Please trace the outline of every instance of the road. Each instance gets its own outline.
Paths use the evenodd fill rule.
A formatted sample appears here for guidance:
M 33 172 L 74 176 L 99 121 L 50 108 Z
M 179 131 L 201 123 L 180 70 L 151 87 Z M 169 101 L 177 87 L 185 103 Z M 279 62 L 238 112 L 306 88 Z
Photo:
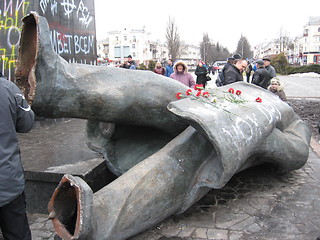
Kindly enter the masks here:
M 284 84 L 284 90 L 286 93 L 287 97 L 315 97 L 319 98 L 320 96 L 320 90 L 319 92 L 320 84 L 320 74 L 308 73 L 306 74 L 297 74 L 286 76 L 279 76 L 277 77 L 281 80 L 279 81 Z M 217 75 L 217 74 L 214 75 L 210 74 L 212 80 L 208 82 L 207 89 L 211 89 L 216 87 L 215 82 Z M 194 77 L 195 80 L 197 78 L 196 77 L 194 73 L 192 73 Z

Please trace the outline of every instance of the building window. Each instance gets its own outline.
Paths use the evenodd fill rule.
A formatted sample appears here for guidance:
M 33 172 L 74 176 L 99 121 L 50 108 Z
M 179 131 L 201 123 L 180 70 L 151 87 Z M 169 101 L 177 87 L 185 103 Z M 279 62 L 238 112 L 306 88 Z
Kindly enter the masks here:
M 119 39 L 119 37 L 118 36 L 115 37 L 116 39 L 117 42 Z
M 320 32 L 320 26 L 318 29 L 318 32 Z
M 119 46 L 115 47 L 114 48 L 114 54 L 115 58 L 121 58 L 121 47 Z
M 124 41 L 127 41 L 127 36 L 124 36 Z
M 133 42 L 136 42 L 136 36 L 133 36 Z
M 128 46 L 123 46 L 123 56 L 126 57 L 129 55 L 130 55 L 130 47 Z
M 135 58 L 136 57 L 136 53 L 134 51 L 132 54 L 133 58 Z
M 135 49 L 136 47 L 136 45 L 134 44 L 132 44 L 132 49 Z

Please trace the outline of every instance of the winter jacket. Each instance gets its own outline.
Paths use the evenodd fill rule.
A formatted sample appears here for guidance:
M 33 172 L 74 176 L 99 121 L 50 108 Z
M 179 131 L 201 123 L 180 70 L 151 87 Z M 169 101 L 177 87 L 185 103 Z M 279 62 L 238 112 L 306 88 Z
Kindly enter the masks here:
M 171 65 L 167 65 L 165 70 L 166 70 L 165 76 L 170 77 L 170 76 L 174 71 L 173 70 L 173 66 Z
M 192 88 L 195 86 L 195 82 L 192 75 L 189 73 L 188 72 L 188 68 L 186 64 L 182 61 L 177 61 L 174 66 L 173 69 L 174 69 L 174 73 L 171 74 L 170 77 L 178 81 L 191 88 Z M 177 71 L 177 66 L 179 65 L 183 65 L 184 69 L 185 70 L 181 73 Z
M 196 77 L 197 75 L 196 83 L 199 84 L 203 84 L 203 86 L 205 86 L 207 82 L 207 80 L 206 76 L 208 72 L 207 73 L 207 68 L 203 66 L 202 67 L 198 66 L 197 65 L 195 72 Z
M 268 90 L 273 93 L 277 95 L 281 100 L 286 101 L 287 101 L 287 98 L 285 93 L 283 89 L 283 85 L 281 84 L 276 88 L 278 89 L 272 89 L 270 85 L 269 84 Z
M 270 76 L 268 72 L 265 68 L 257 68 L 257 69 L 254 73 L 252 79 L 252 83 L 261 87 L 265 89 L 267 89 L 270 84 Z
M 238 68 L 234 65 L 231 65 L 225 69 L 223 73 L 224 73 L 224 79 L 225 77 L 223 84 L 225 85 L 233 83 L 239 81 L 243 81 L 243 77 L 242 74 Z
M 24 133 L 31 130 L 34 122 L 34 114 L 18 87 L 12 82 L 0 77 L 0 152 L 0 207 L 1 207 L 9 203 L 24 191 L 24 184 L 25 184 L 23 167 L 21 163 L 20 154 L 16 132 Z
M 265 68 L 268 72 L 270 76 L 270 79 L 274 78 L 275 76 L 276 78 L 276 72 L 274 67 L 270 65 L 266 66 Z

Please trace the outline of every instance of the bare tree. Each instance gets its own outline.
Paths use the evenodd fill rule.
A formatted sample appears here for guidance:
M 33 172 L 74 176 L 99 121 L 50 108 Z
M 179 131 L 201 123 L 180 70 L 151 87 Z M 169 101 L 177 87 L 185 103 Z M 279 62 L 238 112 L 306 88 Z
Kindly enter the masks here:
M 279 42 L 280 48 L 280 52 L 285 52 L 290 49 L 294 49 L 292 47 L 293 43 L 291 39 L 288 36 L 288 35 L 287 31 L 286 31 L 281 28 L 280 31 L 279 35 L 279 39 L 277 41 Z
M 176 25 L 175 20 L 170 17 L 169 16 L 169 20 L 167 24 L 166 34 L 167 46 L 169 53 L 170 58 L 174 60 L 175 60 L 179 57 L 181 49 L 181 42 L 180 37 L 177 26 Z

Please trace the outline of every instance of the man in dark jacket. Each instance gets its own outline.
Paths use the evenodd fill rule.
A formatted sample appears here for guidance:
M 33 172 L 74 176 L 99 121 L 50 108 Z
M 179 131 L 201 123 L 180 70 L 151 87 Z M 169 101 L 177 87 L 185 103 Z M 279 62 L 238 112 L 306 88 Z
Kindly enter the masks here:
M 247 62 L 245 59 L 237 59 L 234 64 L 233 64 L 224 71 L 224 75 L 225 79 L 224 81 L 224 85 L 230 84 L 239 81 L 243 81 L 243 77 L 242 74 L 243 72 L 246 68 L 248 63 Z
M 263 58 L 265 69 L 267 70 L 270 76 L 270 79 L 274 78 L 275 76 L 276 78 L 276 72 L 275 68 L 271 65 L 269 64 L 271 64 L 271 60 L 268 58 Z
M 228 57 L 227 59 L 227 63 L 226 63 L 221 71 L 222 72 L 219 72 L 216 80 L 216 84 L 219 88 L 220 87 L 224 85 L 226 85 L 225 82 L 225 77 L 224 73 L 226 70 L 227 69 L 233 65 L 237 59 L 241 59 L 241 55 L 239 54 L 235 54 L 231 57 Z
M 5 239 L 20 239 L 27 240 L 31 239 L 31 234 L 27 218 L 24 190 L 25 186 L 24 171 L 21 164 L 20 153 L 16 132 L 26 133 L 32 129 L 34 121 L 34 114 L 18 87 L 13 83 L 4 78 L 1 73 L 0 78 L 0 161 L 0 228 Z
M 269 74 L 267 70 L 265 69 L 264 65 L 264 61 L 262 60 L 257 60 L 256 63 L 257 69 L 254 73 L 252 79 L 252 83 L 261 87 L 265 89 L 267 89 L 270 84 L 270 79 L 271 79 Z

